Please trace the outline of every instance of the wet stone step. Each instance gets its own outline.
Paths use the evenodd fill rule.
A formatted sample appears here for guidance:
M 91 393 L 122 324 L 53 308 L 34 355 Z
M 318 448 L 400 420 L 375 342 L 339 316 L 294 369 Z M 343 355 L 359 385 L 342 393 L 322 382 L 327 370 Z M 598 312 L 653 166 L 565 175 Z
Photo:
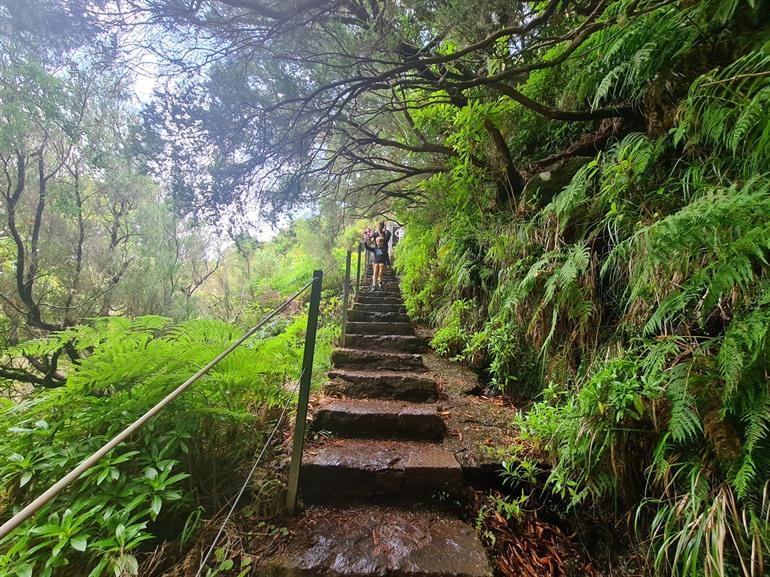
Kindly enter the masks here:
M 470 526 L 456 519 L 435 513 L 401 509 L 372 507 L 337 509 L 314 508 L 306 511 L 290 529 L 294 536 L 290 542 L 259 562 L 254 574 L 260 577 L 385 577 L 491 577 L 492 571 L 479 538 Z
M 383 279 L 382 283 L 384 288 L 393 289 L 398 289 L 401 284 L 397 281 L 393 280 Z M 361 288 L 367 287 L 372 285 L 372 279 L 368 277 L 361 279 Z
M 353 310 L 367 312 L 387 312 L 391 313 L 395 312 L 397 313 L 406 314 L 406 308 L 401 304 L 391 304 L 361 303 L 354 303 Z
M 316 409 L 313 421 L 313 429 L 328 431 L 339 437 L 376 438 L 392 438 L 412 440 L 441 440 L 446 432 L 446 425 L 437 411 L 436 405 L 414 403 L 401 401 L 336 399 L 327 402 Z
M 401 352 L 419 353 L 425 349 L 425 344 L 424 340 L 415 336 L 399 335 L 379 335 L 359 334 L 347 333 L 345 341 L 345 347 L 361 348 L 377 350 L 387 350 Z
M 407 315 L 397 312 L 379 312 L 375 311 L 369 312 L 357 309 L 350 309 L 348 312 L 348 320 L 351 322 L 408 322 L 410 321 Z
M 335 369 L 357 369 L 399 371 L 413 371 L 418 372 L 426 370 L 420 354 L 400 353 L 359 349 L 338 348 L 332 351 L 332 363 Z
M 394 304 L 401 305 L 403 301 L 401 297 L 383 296 L 378 295 L 376 291 L 372 292 L 367 292 L 359 293 L 356 303 L 365 304 Z
M 434 379 L 423 374 L 403 371 L 365 370 L 356 370 L 334 369 L 328 372 L 328 377 L 333 380 L 326 385 L 326 390 L 334 394 L 341 394 L 354 398 L 391 399 L 419 402 L 433 401 L 437 399 L 437 385 Z
M 401 291 L 384 288 L 378 288 L 374 289 L 369 286 L 365 287 L 362 287 L 359 292 L 359 296 L 368 296 L 385 297 L 402 298 Z
M 311 447 L 306 452 L 302 467 L 302 496 L 306 504 L 346 505 L 353 503 L 396 503 L 401 504 L 432 503 L 437 499 L 458 494 L 462 486 L 462 469 L 452 453 L 443 449 L 440 445 L 422 442 L 344 439 L 327 442 L 319 447 Z
M 411 324 L 407 322 L 366 322 L 352 321 L 348 323 L 348 333 L 383 335 L 413 335 L 414 331 Z

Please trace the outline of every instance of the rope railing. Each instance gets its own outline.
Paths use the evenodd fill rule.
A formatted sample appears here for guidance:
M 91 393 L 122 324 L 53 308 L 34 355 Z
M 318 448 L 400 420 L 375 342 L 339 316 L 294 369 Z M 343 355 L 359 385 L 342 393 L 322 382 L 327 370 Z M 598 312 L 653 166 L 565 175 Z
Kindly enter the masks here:
M 286 501 L 290 512 L 295 511 L 299 471 L 299 465 L 304 444 L 305 425 L 314 351 L 322 282 L 324 271 L 318 270 L 313 273 L 313 278 L 299 289 L 218 355 L 141 416 L 133 422 L 8 520 L 0 528 L 0 541 L 21 525 L 111 451 L 128 438 L 207 373 L 234 350 L 286 309 L 312 285 L 302 370 L 298 384 L 300 391 L 294 437 L 294 451 L 299 450 L 299 455 L 293 454 L 289 482 L 289 495 L 293 502 Z

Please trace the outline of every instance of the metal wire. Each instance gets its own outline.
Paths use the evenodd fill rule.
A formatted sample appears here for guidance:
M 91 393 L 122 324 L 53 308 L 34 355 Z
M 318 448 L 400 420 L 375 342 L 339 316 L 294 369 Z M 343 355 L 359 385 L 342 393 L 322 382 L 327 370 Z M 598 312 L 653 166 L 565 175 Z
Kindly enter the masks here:
M 266 316 L 256 325 L 250 329 L 241 337 L 235 341 L 206 365 L 170 393 L 154 406 L 81 463 L 47 490 L 35 499 L 0 527 L 0 541 L 6 536 L 31 517 L 41 508 L 67 487 L 71 483 L 81 477 L 86 471 L 174 400 L 224 358 L 275 317 L 282 312 L 309 287 L 313 284 L 314 280 L 310 280 L 283 303 Z
M 236 507 L 246 489 L 249 485 L 254 474 L 267 448 L 281 424 L 296 391 L 305 372 L 303 369 L 292 390 L 291 395 L 284 405 L 281 413 L 275 426 L 268 437 L 257 458 L 246 477 L 227 514 L 205 555 L 201 560 L 198 570 L 195 577 L 200 577 L 220 538 Z

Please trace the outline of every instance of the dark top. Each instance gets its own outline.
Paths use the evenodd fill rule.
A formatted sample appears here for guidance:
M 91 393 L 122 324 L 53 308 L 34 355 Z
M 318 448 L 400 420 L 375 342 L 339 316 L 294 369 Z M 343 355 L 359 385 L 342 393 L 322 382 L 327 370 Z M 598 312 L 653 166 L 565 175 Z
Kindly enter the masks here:
M 385 228 L 381 234 L 379 231 L 375 231 L 372 236 L 372 239 L 375 240 L 380 236 L 382 236 L 385 240 L 385 241 L 386 248 L 389 242 L 391 237 L 391 232 L 386 229 Z
M 364 245 L 367 250 L 372 253 L 373 261 L 374 263 L 383 264 L 389 264 L 389 259 L 386 247 L 381 248 L 377 246 L 372 247 L 365 243 Z

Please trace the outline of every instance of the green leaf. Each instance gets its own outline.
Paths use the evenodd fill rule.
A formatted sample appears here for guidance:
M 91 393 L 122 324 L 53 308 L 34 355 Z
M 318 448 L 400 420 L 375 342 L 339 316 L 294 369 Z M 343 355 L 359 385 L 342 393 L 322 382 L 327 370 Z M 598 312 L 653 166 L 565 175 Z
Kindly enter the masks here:
M 151 509 L 156 517 L 159 513 L 161 509 L 162 505 L 162 500 L 160 496 L 157 495 L 153 497 L 151 505 Z
M 33 476 L 33 472 L 31 471 L 27 471 L 22 474 L 22 475 L 19 482 L 19 487 L 23 487 L 30 481 Z
M 76 550 L 82 552 L 86 550 L 87 544 L 87 537 L 84 535 L 80 535 L 70 539 L 70 545 Z
M 16 573 L 17 577 L 32 577 L 33 573 L 33 566 L 29 564 L 25 563 L 16 568 Z
M 137 559 L 132 555 L 125 555 L 121 560 L 121 564 L 124 571 L 131 575 L 137 575 L 139 566 Z

